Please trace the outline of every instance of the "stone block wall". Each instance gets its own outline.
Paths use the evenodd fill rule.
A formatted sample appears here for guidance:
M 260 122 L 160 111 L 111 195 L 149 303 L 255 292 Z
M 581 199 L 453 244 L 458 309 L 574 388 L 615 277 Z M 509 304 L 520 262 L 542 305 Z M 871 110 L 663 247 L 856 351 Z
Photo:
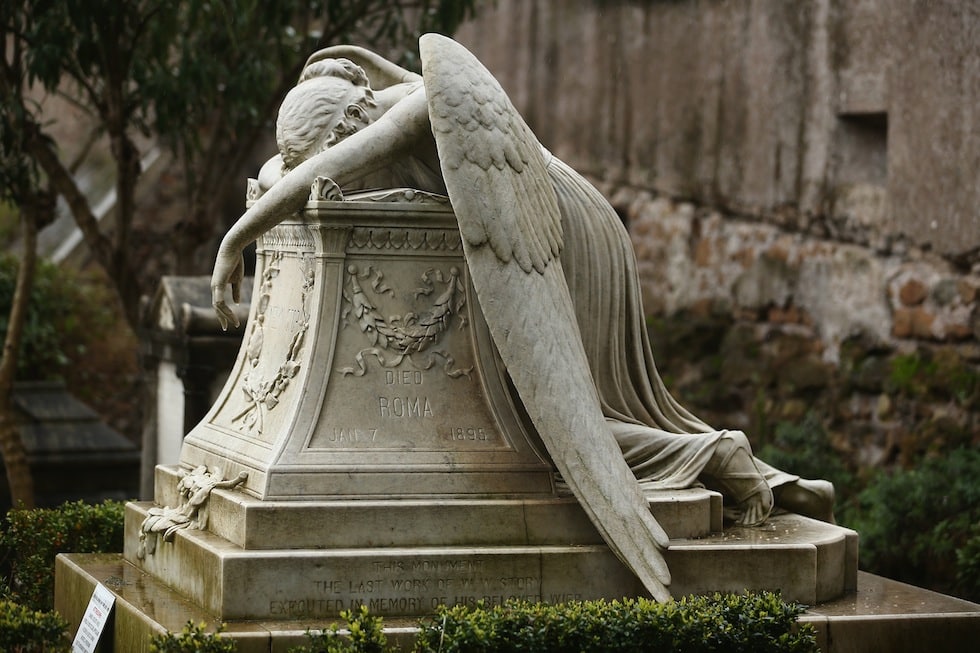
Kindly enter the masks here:
M 879 255 L 869 248 L 796 234 L 762 223 L 726 218 L 716 210 L 622 189 L 612 198 L 631 225 L 658 364 L 671 390 L 711 424 L 744 429 L 758 446 L 770 440 L 780 422 L 800 424 L 809 412 L 818 415 L 835 448 L 854 469 L 912 462 L 922 455 L 980 443 L 980 355 L 977 302 L 980 280 L 933 257 L 919 260 Z
M 980 444 L 980 16 L 980 4 L 945 0 L 761 0 L 753 3 L 721 0 L 496 0 L 456 35 L 493 70 L 546 147 L 595 182 L 622 215 L 634 239 L 647 310 L 665 347 L 659 363 L 677 393 L 717 423 L 754 429 L 764 438 L 776 420 L 799 420 L 805 409 L 820 409 L 838 448 L 871 465 L 899 461 L 926 441 Z M 678 337 L 686 348 L 678 357 Z

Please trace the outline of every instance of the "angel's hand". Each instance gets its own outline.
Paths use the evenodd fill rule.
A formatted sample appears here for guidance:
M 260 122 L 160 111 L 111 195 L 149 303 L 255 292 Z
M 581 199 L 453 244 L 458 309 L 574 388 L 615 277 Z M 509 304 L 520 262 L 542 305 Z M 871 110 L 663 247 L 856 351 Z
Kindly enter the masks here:
M 222 329 L 227 330 L 229 323 L 237 328 L 240 324 L 239 319 L 225 301 L 225 294 L 226 286 L 231 285 L 232 299 L 236 304 L 240 302 L 241 284 L 244 277 L 244 260 L 241 252 L 229 252 L 219 249 L 211 280 L 212 302 Z

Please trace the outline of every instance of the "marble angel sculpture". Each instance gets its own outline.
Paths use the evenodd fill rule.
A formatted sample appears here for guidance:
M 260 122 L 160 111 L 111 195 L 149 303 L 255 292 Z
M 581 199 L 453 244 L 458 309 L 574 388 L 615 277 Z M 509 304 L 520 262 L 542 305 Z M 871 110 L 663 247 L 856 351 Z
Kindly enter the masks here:
M 680 406 L 666 390 L 656 368 L 646 332 L 633 251 L 628 235 L 613 208 L 593 186 L 542 147 L 490 73 L 466 49 L 448 38 L 428 34 L 421 39 L 422 76 L 409 72 L 366 50 L 350 46 L 330 47 L 311 56 L 299 81 L 283 102 L 276 129 L 280 152 L 259 173 L 261 196 L 229 231 L 220 246 L 212 278 L 213 303 L 223 326 L 239 323 L 225 301 L 229 283 L 236 302 L 243 275 L 242 248 L 306 203 L 312 181 L 321 176 L 331 178 L 341 189 L 406 186 L 448 195 L 458 219 L 468 267 L 493 337 L 517 391 L 561 475 L 611 547 L 659 600 L 668 598 L 669 573 L 660 554 L 669 542 L 644 502 L 643 489 L 679 489 L 700 483 L 720 491 L 743 525 L 763 523 L 774 506 L 832 521 L 833 488 L 828 482 L 807 480 L 776 470 L 755 458 L 743 433 L 713 429 Z

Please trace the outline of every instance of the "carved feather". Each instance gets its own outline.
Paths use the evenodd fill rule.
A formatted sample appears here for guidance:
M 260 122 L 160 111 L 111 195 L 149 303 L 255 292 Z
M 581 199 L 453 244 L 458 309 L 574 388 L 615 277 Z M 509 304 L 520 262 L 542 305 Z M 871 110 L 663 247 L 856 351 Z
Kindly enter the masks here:
M 608 544 L 658 600 L 668 600 L 669 573 L 661 551 L 668 546 L 668 538 L 653 516 L 602 414 L 559 258 L 562 243 L 561 216 L 540 145 L 492 75 L 464 48 L 445 36 L 425 35 L 420 44 L 430 118 L 449 195 L 459 223 L 468 266 L 494 340 L 523 403 L 562 476 Z

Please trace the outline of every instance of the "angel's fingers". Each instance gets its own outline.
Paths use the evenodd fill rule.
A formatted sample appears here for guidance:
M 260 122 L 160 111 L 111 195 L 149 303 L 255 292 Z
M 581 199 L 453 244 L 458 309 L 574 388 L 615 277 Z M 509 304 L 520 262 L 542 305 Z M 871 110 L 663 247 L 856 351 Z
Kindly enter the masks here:
M 227 330 L 229 324 L 230 324 L 237 328 L 240 324 L 238 319 L 234 312 L 227 305 L 223 300 L 214 306 L 216 310 L 219 322 L 223 330 Z
M 228 323 L 226 318 L 223 313 L 217 305 L 214 306 L 217 318 L 222 331 L 227 331 Z

